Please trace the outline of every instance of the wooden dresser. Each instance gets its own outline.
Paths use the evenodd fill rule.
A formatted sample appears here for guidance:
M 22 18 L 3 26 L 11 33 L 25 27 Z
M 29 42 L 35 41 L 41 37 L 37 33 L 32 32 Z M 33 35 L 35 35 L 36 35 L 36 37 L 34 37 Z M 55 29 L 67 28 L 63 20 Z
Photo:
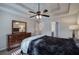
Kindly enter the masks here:
M 8 35 L 8 50 L 10 50 L 18 46 L 20 46 L 21 43 L 23 39 L 24 39 L 31 36 L 31 33 L 21 32 L 20 33 L 14 34 L 12 34 Z

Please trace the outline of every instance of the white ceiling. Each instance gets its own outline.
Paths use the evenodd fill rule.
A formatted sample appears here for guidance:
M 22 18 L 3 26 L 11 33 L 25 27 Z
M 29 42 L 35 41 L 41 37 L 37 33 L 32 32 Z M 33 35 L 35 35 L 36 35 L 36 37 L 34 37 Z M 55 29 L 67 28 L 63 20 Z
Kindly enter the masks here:
M 43 11 L 44 9 L 48 9 L 48 13 L 46 14 L 48 14 L 52 17 L 53 16 L 61 16 L 62 17 L 70 15 L 75 14 L 79 12 L 79 4 L 77 3 L 67 4 L 69 3 L 41 3 L 40 6 L 40 10 Z M 38 9 L 38 4 L 36 3 L 0 3 L 0 11 L 4 11 L 9 13 L 14 14 L 25 17 L 30 17 L 28 16 L 34 15 L 28 12 L 29 11 L 31 10 L 32 11 L 37 11 Z

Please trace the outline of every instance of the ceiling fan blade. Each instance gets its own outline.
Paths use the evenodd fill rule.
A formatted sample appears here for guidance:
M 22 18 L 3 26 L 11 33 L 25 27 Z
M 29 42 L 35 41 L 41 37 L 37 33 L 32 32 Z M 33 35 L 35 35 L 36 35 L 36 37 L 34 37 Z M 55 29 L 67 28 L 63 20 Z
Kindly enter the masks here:
M 49 11 L 46 9 L 42 12 L 45 13 Z
M 32 15 L 34 16 L 30 16 L 30 18 L 37 16 L 38 15 Z
M 35 12 L 31 11 L 28 12 L 36 14 Z
M 51 17 L 49 15 L 45 15 L 41 14 L 41 15 L 47 17 Z

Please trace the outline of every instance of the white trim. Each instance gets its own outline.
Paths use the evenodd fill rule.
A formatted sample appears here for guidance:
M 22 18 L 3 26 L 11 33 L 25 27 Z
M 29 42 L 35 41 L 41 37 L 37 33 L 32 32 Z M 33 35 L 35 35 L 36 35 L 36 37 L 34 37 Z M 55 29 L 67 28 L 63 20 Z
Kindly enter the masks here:
M 5 48 L 1 48 L 0 51 L 6 50 L 7 48 L 6 46 Z

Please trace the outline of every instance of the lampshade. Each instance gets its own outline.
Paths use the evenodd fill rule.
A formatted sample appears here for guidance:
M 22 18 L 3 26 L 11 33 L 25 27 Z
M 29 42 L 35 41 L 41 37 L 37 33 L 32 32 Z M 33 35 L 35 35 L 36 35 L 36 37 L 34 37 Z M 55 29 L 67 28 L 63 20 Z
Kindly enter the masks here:
M 79 26 L 77 25 L 70 25 L 69 28 L 71 30 L 78 30 L 79 28 Z

